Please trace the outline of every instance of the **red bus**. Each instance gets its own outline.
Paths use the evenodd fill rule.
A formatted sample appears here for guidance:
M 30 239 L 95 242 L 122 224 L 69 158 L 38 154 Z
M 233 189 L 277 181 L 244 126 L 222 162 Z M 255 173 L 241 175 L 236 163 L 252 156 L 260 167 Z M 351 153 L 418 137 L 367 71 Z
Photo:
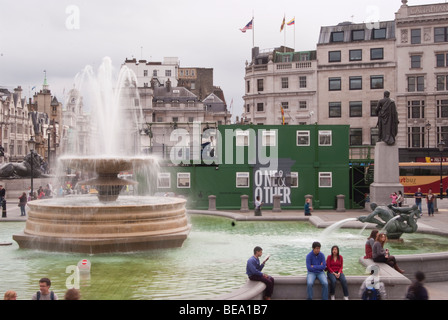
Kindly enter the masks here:
M 404 187 L 404 193 L 410 195 L 415 193 L 420 186 L 421 192 L 426 194 L 430 188 L 433 193 L 439 195 L 440 193 L 440 177 L 441 175 L 440 162 L 429 163 L 421 162 L 406 162 L 399 164 L 399 170 L 400 182 Z M 444 193 L 448 186 L 448 163 L 442 162 L 442 177 L 443 189 Z

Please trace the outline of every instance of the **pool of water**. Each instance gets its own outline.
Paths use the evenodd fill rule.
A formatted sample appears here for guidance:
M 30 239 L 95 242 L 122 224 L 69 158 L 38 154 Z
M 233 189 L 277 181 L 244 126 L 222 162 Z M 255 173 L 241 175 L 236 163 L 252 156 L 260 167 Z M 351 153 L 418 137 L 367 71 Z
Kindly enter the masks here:
M 264 255 L 272 255 L 263 272 L 273 275 L 299 275 L 306 274 L 305 257 L 311 250 L 312 241 L 321 241 L 322 251 L 327 256 L 332 245 L 338 245 L 344 260 L 344 272 L 348 275 L 358 275 L 365 274 L 365 268 L 358 263 L 359 257 L 364 255 L 364 244 L 370 230 L 339 229 L 324 238 L 322 236 L 323 229 L 318 229 L 306 222 L 237 222 L 227 218 L 208 216 L 193 215 L 189 217 L 192 224 L 190 235 L 181 248 L 177 248 L 142 252 L 91 255 L 47 252 L 19 248 L 12 239 L 12 235 L 23 230 L 25 222 L 1 222 L 0 227 L 0 242 L 9 241 L 14 243 L 8 246 L 0 246 L 2 278 L 0 282 L 0 292 L 15 290 L 18 294 L 18 299 L 28 300 L 39 289 L 38 280 L 43 277 L 52 279 L 52 288 L 62 299 L 67 287 L 75 284 L 73 270 L 81 259 L 90 259 L 91 269 L 89 276 L 82 276 L 79 281 L 82 299 L 90 300 L 162 299 L 208 299 L 214 296 L 229 292 L 242 286 L 246 282 L 245 268 L 247 259 L 252 255 L 254 246 L 262 246 Z M 448 251 L 448 239 L 438 236 L 418 234 L 406 234 L 404 243 L 388 243 L 391 253 L 396 255 L 401 254 Z

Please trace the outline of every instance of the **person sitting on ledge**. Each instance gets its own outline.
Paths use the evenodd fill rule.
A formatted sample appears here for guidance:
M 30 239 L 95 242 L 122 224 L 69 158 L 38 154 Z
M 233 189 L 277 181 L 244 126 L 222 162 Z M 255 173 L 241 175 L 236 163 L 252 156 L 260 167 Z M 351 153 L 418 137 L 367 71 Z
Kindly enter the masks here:
M 274 278 L 266 274 L 261 272 L 265 265 L 265 264 L 269 258 L 269 256 L 260 264 L 259 258 L 262 256 L 262 247 L 256 246 L 253 251 L 254 251 L 254 255 L 249 258 L 247 262 L 246 269 L 246 273 L 251 281 L 260 281 L 266 284 L 266 288 L 264 294 L 264 300 L 270 300 L 273 292 L 274 284 Z
M 373 261 L 375 262 L 379 262 L 386 263 L 397 271 L 403 274 L 404 270 L 400 269 L 397 264 L 395 257 L 390 255 L 388 248 L 384 249 L 384 245 L 387 240 L 387 236 L 383 233 L 379 233 L 374 244 L 372 249 L 372 253 Z

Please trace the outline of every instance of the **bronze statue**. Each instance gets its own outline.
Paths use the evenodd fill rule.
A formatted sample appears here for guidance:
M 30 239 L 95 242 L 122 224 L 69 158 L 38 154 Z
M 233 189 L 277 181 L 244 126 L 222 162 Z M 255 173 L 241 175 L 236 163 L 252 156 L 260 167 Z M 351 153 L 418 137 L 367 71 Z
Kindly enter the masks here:
M 370 204 L 372 211 L 368 216 L 361 216 L 357 218 L 359 221 L 364 222 L 375 223 L 378 229 L 385 229 L 388 239 L 399 239 L 403 233 L 412 233 L 416 232 L 418 228 L 417 221 L 421 216 L 420 212 L 416 204 L 411 207 L 395 207 L 391 205 L 385 206 L 378 206 L 374 203 Z
M 5 178 L 16 179 L 26 177 L 31 177 L 31 161 L 33 161 L 33 169 L 32 173 L 34 178 L 43 177 L 49 177 L 41 170 L 41 166 L 44 161 L 42 156 L 34 152 L 25 156 L 22 162 L 18 163 L 14 163 L 10 162 L 2 164 L 0 167 L 0 178 Z
M 389 145 L 394 145 L 396 136 L 398 131 L 398 115 L 396 106 L 395 101 L 390 98 L 390 92 L 385 90 L 384 94 L 384 98 L 380 100 L 377 105 L 376 110 L 378 116 L 378 120 L 377 124 L 379 137 L 377 141 L 383 141 Z

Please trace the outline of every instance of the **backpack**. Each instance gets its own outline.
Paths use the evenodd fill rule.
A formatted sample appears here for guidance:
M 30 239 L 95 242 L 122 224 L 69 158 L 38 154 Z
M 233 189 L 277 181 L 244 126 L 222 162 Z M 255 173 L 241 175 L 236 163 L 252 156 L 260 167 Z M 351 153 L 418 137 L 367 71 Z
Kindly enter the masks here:
M 363 293 L 362 295 L 362 299 L 365 300 L 379 300 L 379 293 L 377 289 L 373 288 L 366 288 Z
M 54 293 L 52 290 L 50 293 L 50 299 L 53 300 L 54 300 Z M 40 300 L 41 292 L 39 291 L 37 291 L 37 300 Z

